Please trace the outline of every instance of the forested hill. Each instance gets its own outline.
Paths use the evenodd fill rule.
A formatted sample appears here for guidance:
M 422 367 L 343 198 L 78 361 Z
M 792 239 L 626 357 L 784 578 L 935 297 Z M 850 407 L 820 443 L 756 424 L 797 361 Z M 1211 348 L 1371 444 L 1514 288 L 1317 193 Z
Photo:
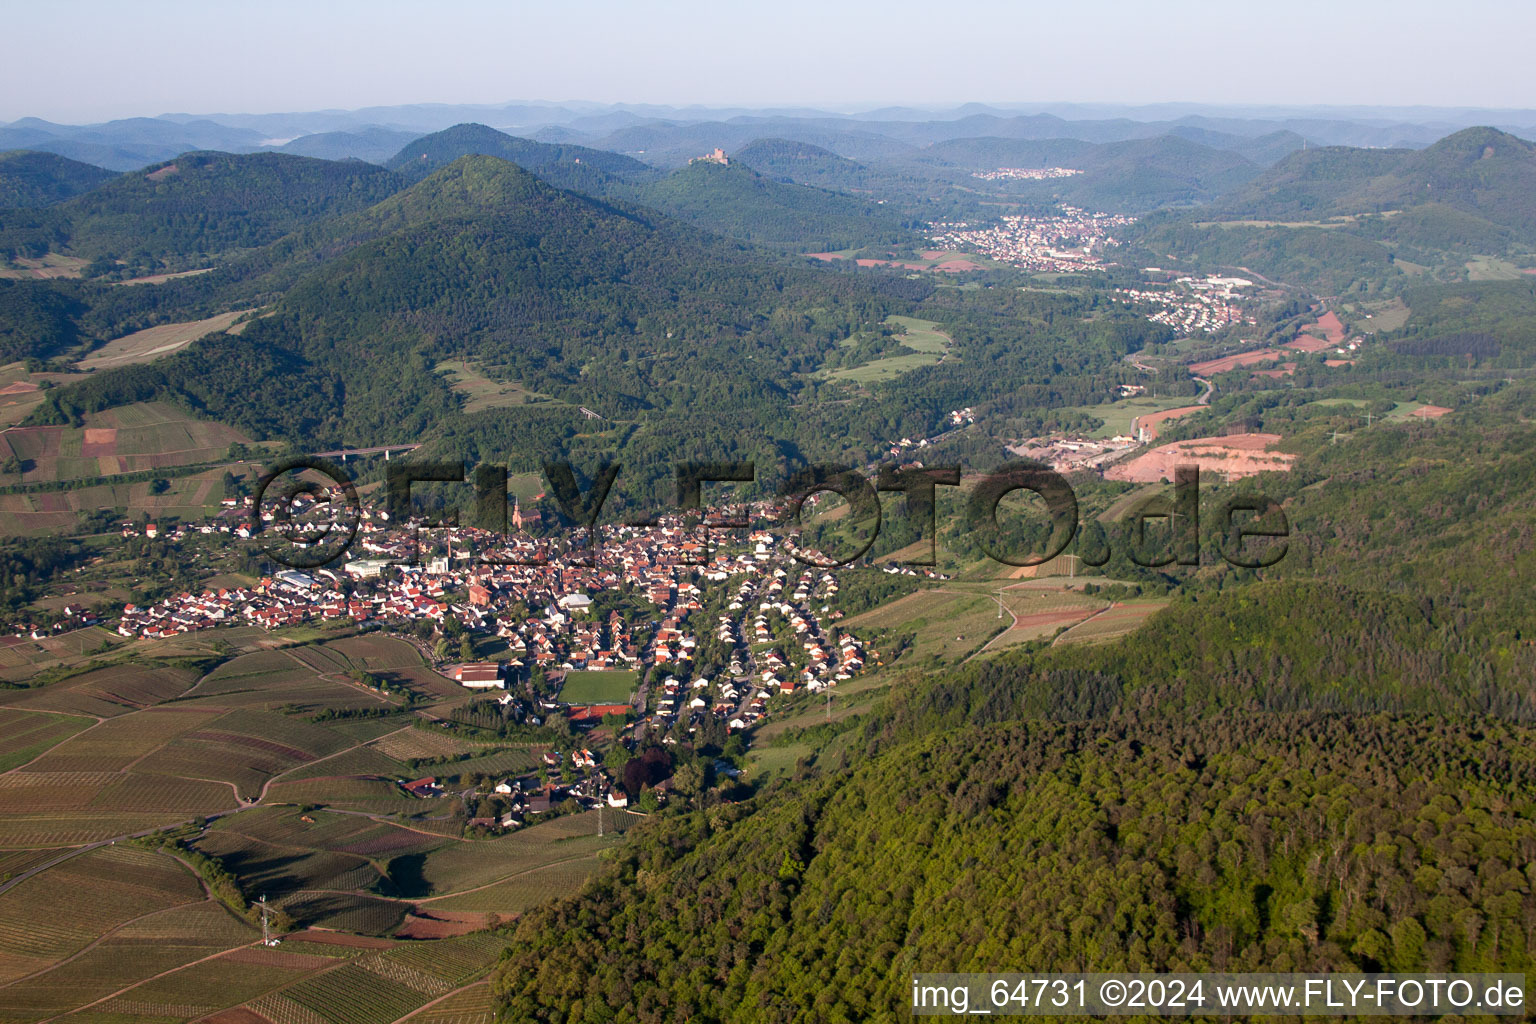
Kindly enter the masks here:
M 1492 128 L 1469 128 L 1447 137 L 1422 150 L 1353 150 L 1339 147 L 1296 152 L 1247 185 L 1214 204 L 1212 212 L 1223 217 L 1283 220 L 1297 220 L 1364 214 L 1379 214 L 1431 206 L 1477 218 L 1528 243 L 1536 239 L 1536 145 Z
M 170 161 L 116 177 L 99 188 L 42 211 L 0 211 L 0 253 L 40 254 L 52 250 L 90 258 L 109 257 L 210 255 L 265 245 L 305 224 L 368 207 L 397 191 L 404 182 L 390 171 L 358 161 L 330 161 L 273 153 L 240 155 L 212 152 L 186 153 Z
M 551 187 L 528 172 L 497 158 L 470 155 L 346 223 L 349 249 L 298 278 L 269 315 L 250 325 L 238 343 L 207 342 L 154 364 L 98 374 L 88 382 L 58 391 L 40 416 L 70 416 L 154 394 L 169 395 L 264 436 L 322 445 L 422 439 L 454 412 L 457 405 L 433 367 L 441 359 L 469 357 L 536 392 L 563 399 L 554 415 L 566 432 L 579 404 L 616 418 L 667 410 L 760 408 L 765 432 L 782 423 L 786 392 L 797 370 L 816 368 L 837 343 L 892 309 L 872 282 L 830 271 L 785 266 L 647 209 L 619 207 Z M 523 426 L 519 452 L 546 444 L 528 417 L 503 410 Z M 514 445 L 504 436 L 496 454 L 504 458 Z M 274 372 L 286 397 L 273 401 Z
M 709 230 L 754 243 L 791 248 L 800 252 L 839 250 L 875 244 L 916 243 L 920 238 L 896 211 L 872 201 L 797 184 L 775 181 L 734 160 L 727 165 L 701 160 L 635 192 L 636 199 Z
M 721 806 L 649 829 L 582 893 L 524 915 L 492 980 L 509 1020 L 542 1022 L 850 1022 L 899 1019 L 910 1010 L 911 975 L 918 972 L 1081 971 L 1525 971 L 1535 904 L 1526 870 L 1536 846 L 1530 789 L 1536 779 L 1530 728 L 1304 715 L 1234 716 L 1203 722 L 1131 719 L 1080 724 L 1022 723 L 942 734 L 865 761 L 853 752 L 760 806 Z
M 634 158 L 617 153 L 575 145 L 549 144 L 507 135 L 481 124 L 461 124 L 407 143 L 386 165 L 410 181 L 418 181 L 465 155 L 494 156 L 517 164 L 558 187 L 603 195 L 619 181 L 642 181 L 656 176 L 657 172 Z
M 50 153 L 20 150 L 0 153 L 0 208 L 33 207 L 47 206 L 91 190 L 117 176 L 115 172 Z
M 1522 385 L 1489 399 L 1460 422 L 1395 426 L 1306 462 L 1284 497 L 1299 558 L 1276 581 L 1235 574 L 1210 579 L 1119 644 L 1009 653 L 959 669 L 900 677 L 873 710 L 783 738 L 809 753 L 791 779 L 736 805 L 715 801 L 646 829 L 590 887 L 522 919 L 493 983 L 511 1019 L 537 1021 L 855 1021 L 896 1018 L 907 1011 L 911 973 L 934 971 L 1530 971 L 1536 946 L 1536 782 L 1533 620 L 1519 587 L 1536 557 L 1530 528 L 1531 426 L 1536 390 Z
M 732 154 L 732 159 L 774 179 L 842 192 L 861 191 L 890 186 L 891 173 L 872 168 L 815 145 L 784 139 L 766 138 L 753 141 Z

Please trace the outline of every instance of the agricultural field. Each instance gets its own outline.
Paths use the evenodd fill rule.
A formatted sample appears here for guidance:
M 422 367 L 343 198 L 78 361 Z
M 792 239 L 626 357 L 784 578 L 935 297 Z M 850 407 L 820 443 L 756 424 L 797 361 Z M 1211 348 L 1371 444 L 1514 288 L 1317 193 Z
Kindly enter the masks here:
M 109 483 L 51 491 L 0 495 L 0 538 L 55 534 L 76 527 L 80 513 L 107 508 L 140 512 L 149 515 L 169 515 L 187 519 L 203 518 L 217 511 L 223 496 L 222 481 L 224 469 L 217 468 L 191 474 L 166 478 L 166 491 L 154 494 L 152 481 Z M 0 485 L 15 480 L 0 475 Z
M 1059 586 L 1044 587 L 1016 585 L 1001 591 L 1001 598 L 1006 609 L 1016 617 L 1015 623 L 998 635 L 985 649 L 989 654 L 1024 642 L 1048 638 L 1064 627 L 1081 622 L 1095 612 L 1105 608 L 1107 603 L 1072 589 Z
M 1152 615 L 1167 605 L 1167 598 L 1143 598 L 1116 603 L 1110 608 L 1070 628 L 1055 640 L 1056 645 L 1085 644 L 1096 644 L 1118 638 L 1138 628 Z
M 1370 319 L 1360 325 L 1369 333 L 1398 330 L 1405 326 L 1411 314 L 1410 308 L 1399 296 L 1386 301 L 1362 304 L 1357 311 L 1363 320 L 1367 315 Z
M 298 781 L 306 779 L 352 777 L 397 777 L 408 773 L 412 770 L 404 764 L 386 756 L 373 747 L 364 746 L 345 750 L 337 754 L 324 757 L 282 773 L 281 778 L 286 781 Z M 341 728 L 328 724 L 327 729 L 357 742 L 364 742 L 369 737 L 351 737 Z M 372 724 L 377 720 L 366 720 Z
M 485 910 L 467 892 L 540 868 L 593 855 L 610 846 L 635 822 L 644 820 L 642 816 L 604 811 L 604 836 L 598 836 L 598 812 L 586 812 L 534 826 L 496 839 L 450 843 L 428 854 L 420 866 L 421 894 L 410 894 L 430 908 L 449 910 Z M 463 893 L 464 898 L 448 903 L 439 898 Z
M 312 1024 L 317 1021 L 339 1024 L 389 1024 L 416 1009 L 452 993 L 455 989 L 491 969 L 504 942 L 485 933 L 429 942 L 408 943 L 385 950 L 364 953 L 328 971 L 319 973 L 249 1003 L 250 1007 L 275 1024 Z
M 594 853 L 568 860 L 540 866 L 472 892 L 427 903 L 426 907 L 445 910 L 473 910 L 501 914 L 518 914 L 549 901 L 554 897 L 573 894 L 602 867 L 604 862 Z
M 1524 276 L 1521 268 L 1508 260 L 1492 256 L 1476 256 L 1464 263 L 1468 281 L 1500 281 L 1521 280 Z
M 203 900 L 148 914 L 105 934 L 101 942 L 60 965 L 0 987 L 0 1022 L 34 1021 L 59 1012 L 107 1000 L 157 974 L 173 971 L 187 964 L 254 941 L 260 935 L 214 900 Z
M 302 811 L 294 807 L 272 806 L 251 809 L 221 818 L 211 826 L 211 831 L 273 846 L 317 850 L 380 861 L 408 854 L 420 853 L 444 845 L 444 837 L 428 835 L 390 822 L 320 810 Z
M 907 351 L 897 355 L 884 357 L 856 367 L 845 367 L 830 371 L 825 375 L 831 379 L 844 380 L 864 384 L 888 380 L 919 368 L 937 364 L 945 359 L 953 343 L 949 336 L 937 330 L 937 322 L 902 316 L 891 316 L 884 322 L 889 326 L 905 327 L 905 334 L 900 337 L 901 344 Z
M 917 591 L 847 620 L 845 624 L 851 628 L 871 628 L 895 634 L 909 633 L 914 635 L 916 649 L 923 654 L 932 654 L 943 660 L 957 660 L 969 655 L 986 643 L 1010 621 L 1005 615 L 1000 618 L 998 603 L 991 593 L 945 589 L 926 589 Z
M 515 775 L 526 774 L 536 770 L 539 763 L 538 753 L 533 747 L 498 750 L 462 760 L 445 762 L 439 765 L 425 764 L 418 768 L 417 772 L 435 772 L 443 775 L 466 778 L 473 774 Z
M 14 266 L 0 266 L 0 278 L 23 280 L 38 280 L 60 278 L 80 278 L 90 261 L 83 258 L 50 252 L 39 258 L 16 257 L 9 261 Z
M 399 761 L 447 758 L 484 749 L 485 743 L 468 740 L 434 728 L 413 727 L 384 736 L 374 743 L 373 747 L 386 756 Z
M 0 690 L 0 706 L 18 711 L 51 711 L 91 718 L 113 718 L 163 703 L 186 692 L 197 680 L 197 673 L 192 669 L 152 665 L 119 665 L 88 672 L 37 688 Z
M 380 872 L 368 858 L 358 855 L 311 849 L 295 844 L 281 844 L 266 842 L 223 828 L 214 828 L 190 844 L 197 850 L 222 859 L 227 869 L 238 877 L 244 890 L 266 894 L 276 902 L 305 890 L 351 892 L 370 889 L 381 881 Z
M 408 642 L 385 636 L 372 635 L 343 638 L 328 642 L 325 646 L 331 651 L 344 657 L 352 665 L 373 672 L 420 666 L 424 663 L 420 652 Z
M 253 999 L 345 961 L 331 956 L 318 956 L 308 952 L 314 944 L 287 941 L 279 949 L 245 946 L 158 977 L 150 977 L 81 1013 L 63 1019 L 74 1024 L 162 1024 L 167 1021 L 188 1021 Z M 223 1017 L 216 1018 L 235 1024 L 259 1024 L 259 1019 L 251 1017 Z M 344 947 L 321 947 L 351 954 Z M 303 945 L 305 952 L 291 951 Z
M 168 856 L 124 845 L 99 849 L 71 859 L 23 881 L 0 895 L 0 985 L 44 971 L 119 927 L 177 905 L 203 902 L 206 898 L 200 883 L 184 866 Z M 0 995 L 0 1006 L 9 1005 Z
M 297 647 L 250 652 L 232 659 L 204 678 L 187 696 L 191 698 L 205 698 L 223 705 L 270 708 L 287 707 L 302 711 L 391 708 L 397 706 L 385 696 L 351 682 L 348 676 L 350 669 L 346 657 L 326 652 L 323 648 Z
M 0 429 L 10 427 L 22 421 L 45 397 L 38 380 L 44 375 L 33 375 L 27 372 L 24 363 L 13 363 L 0 368 Z
M 560 699 L 568 703 L 580 705 L 595 704 L 618 704 L 630 701 L 638 682 L 637 673 L 631 670 L 569 671 L 560 692 Z
M 234 334 L 240 333 L 238 328 L 231 329 L 237 320 L 253 310 L 239 310 L 221 314 L 199 321 L 165 324 L 138 331 L 110 341 L 77 362 L 76 368 L 82 371 L 103 370 L 150 362 L 179 350 L 208 335 L 225 331 Z
M 113 287 L 160 284 L 173 280 L 196 276 L 211 272 L 216 269 L 214 266 L 190 270 L 148 275 L 113 282 Z M 235 330 L 229 333 L 237 333 Z
M 787 776 L 793 772 L 799 760 L 815 752 L 810 743 L 786 743 L 772 746 L 753 747 L 748 756 L 749 773 L 753 778 L 765 780 L 777 776 Z
M 7 772 L 32 760 L 92 724 L 89 720 L 79 717 L 37 712 L 0 710 L 0 773 Z
M 494 999 L 489 984 L 476 984 L 453 994 L 412 1017 L 410 1024 L 494 1024 Z
M 223 461 L 231 444 L 252 442 L 244 433 L 220 423 L 198 419 L 166 402 L 139 403 L 87 416 L 83 427 L 49 426 L 13 427 L 0 434 L 0 458 L 14 455 L 23 468 L 19 477 L 0 478 L 5 483 L 45 483 L 80 480 L 159 469 Z
M 269 779 L 319 758 L 342 752 L 352 743 L 326 727 L 298 718 L 252 708 L 231 711 L 145 756 L 135 768 L 140 771 L 222 781 L 238 789 L 243 799 L 254 799 Z

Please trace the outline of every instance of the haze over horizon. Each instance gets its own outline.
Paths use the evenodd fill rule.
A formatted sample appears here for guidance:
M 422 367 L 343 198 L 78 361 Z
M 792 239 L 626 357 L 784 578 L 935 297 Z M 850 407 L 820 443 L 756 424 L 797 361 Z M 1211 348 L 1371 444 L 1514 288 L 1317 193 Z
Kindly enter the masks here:
M 897 105 L 944 107 L 967 103 L 1080 103 L 1519 108 L 1536 107 L 1523 50 L 1536 25 L 1536 8 L 1485 0 L 1461 4 L 1454 19 L 1426 0 L 1334 4 L 1305 0 L 1278 14 L 1191 0 L 1153 6 L 1101 1 L 1070 9 L 984 0 L 936 13 L 910 0 L 851 3 L 828 9 L 797 0 L 768 9 L 734 10 L 683 0 L 641 8 L 598 0 L 578 11 L 477 3 L 431 21 L 398 0 L 366 4 L 351 0 L 320 6 L 282 0 L 258 9 L 213 7 L 163 0 L 127 7 L 90 0 L 65 7 L 39 5 L 10 11 L 5 61 L 16 83 L 46 83 L 46 88 L 18 88 L 0 100 L 0 121 L 30 117 L 75 124 L 168 113 L 263 113 L 427 103 L 496 104 L 508 97 L 580 96 L 597 103 L 763 107 L 796 106 L 847 112 Z

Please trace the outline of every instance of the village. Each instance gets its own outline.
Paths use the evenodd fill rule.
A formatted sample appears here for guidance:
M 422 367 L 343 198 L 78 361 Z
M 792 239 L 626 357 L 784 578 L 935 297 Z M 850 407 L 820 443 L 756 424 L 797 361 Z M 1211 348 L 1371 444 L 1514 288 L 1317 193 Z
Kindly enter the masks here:
M 1054 180 L 1082 174 L 1081 170 L 1061 167 L 1023 168 L 1000 167 L 989 171 L 973 172 L 972 177 L 986 181 L 1009 180 Z
M 865 668 L 865 641 L 834 626 L 840 615 L 827 603 L 838 591 L 832 571 L 805 569 L 792 561 L 775 534 L 754 530 L 734 544 L 718 530 L 707 538 L 670 516 L 653 528 L 624 525 L 601 528 L 600 551 L 525 536 L 509 538 L 465 526 L 426 531 L 418 522 L 391 523 L 377 510 L 364 512 L 357 542 L 366 554 L 334 568 L 278 569 L 250 586 L 183 593 L 151 606 L 125 605 L 116 629 L 124 637 L 161 638 L 238 623 L 270 629 L 334 619 L 414 636 L 459 633 L 460 647 L 431 651 L 440 669 L 468 690 L 519 692 L 535 679 L 552 681 L 552 697 L 527 713 L 561 711 L 578 721 L 620 708 L 598 702 L 560 699 L 560 692 L 583 673 L 621 673 L 655 681 L 661 693 L 652 710 L 644 706 L 645 684 L 638 687 L 634 711 L 666 725 L 715 714 L 733 730 L 746 729 L 764 717 L 768 698 L 805 689 L 818 692 Z M 243 504 L 205 524 L 178 524 L 166 537 L 173 542 L 191 533 L 250 534 Z M 706 588 L 734 586 L 725 612 L 712 626 L 692 621 L 706 604 Z M 701 633 L 709 633 L 722 673 L 690 679 L 690 668 L 699 661 Z M 446 553 L 412 563 L 419 532 L 429 532 Z M 494 662 L 473 659 L 474 638 L 495 638 L 502 653 Z M 594 597 L 622 595 L 629 599 L 624 611 L 597 612 Z M 707 560 L 705 544 L 717 545 Z
M 1253 283 L 1242 278 L 1211 275 L 1204 278 L 1179 277 L 1168 287 L 1115 288 L 1110 295 L 1117 301 L 1137 307 L 1153 307 L 1147 316 L 1150 321 L 1168 326 L 1186 336 L 1197 333 L 1212 333 L 1237 324 L 1255 324 L 1255 318 L 1246 312 L 1239 303 L 1245 289 L 1253 287 Z M 1147 272 L 1159 272 L 1157 268 L 1147 268 Z
M 990 226 L 976 226 L 966 222 L 935 222 L 930 227 L 930 240 L 936 248 L 966 250 L 1027 270 L 1039 272 L 1070 273 L 1101 264 L 1103 251 L 1118 244 L 1115 232 L 1134 223 L 1136 218 L 1123 215 L 1093 213 L 1064 204 L 1055 216 L 1006 215 Z

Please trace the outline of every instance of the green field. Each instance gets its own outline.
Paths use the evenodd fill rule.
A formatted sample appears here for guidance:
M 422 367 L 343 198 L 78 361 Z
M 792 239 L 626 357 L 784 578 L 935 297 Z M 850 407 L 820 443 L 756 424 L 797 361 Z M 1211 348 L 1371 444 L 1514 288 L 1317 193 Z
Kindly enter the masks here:
M 847 620 L 846 625 L 855 628 L 863 627 L 889 631 L 894 634 L 914 633 L 914 647 L 919 656 L 934 655 L 943 660 L 957 660 L 975 651 L 1010 622 L 1006 616 L 1000 617 L 997 603 L 991 593 L 941 589 L 930 589 L 915 592 Z
M 446 910 L 470 910 L 506 914 L 520 913 L 549 901 L 555 897 L 574 894 L 585 881 L 599 870 L 603 863 L 595 854 L 539 867 L 472 893 L 432 902 L 426 906 Z
M 1132 423 L 1139 416 L 1194 404 L 1196 399 L 1191 396 L 1162 396 L 1156 397 L 1138 396 L 1113 402 L 1063 408 L 1059 413 L 1066 415 L 1078 413 L 1090 415 L 1103 421 L 1103 425 L 1091 432 L 1089 436 L 1095 439 L 1102 439 L 1120 435 L 1131 435 Z
M 1371 404 L 1369 400 L 1363 399 L 1341 398 L 1326 398 L 1310 401 L 1305 405 L 1326 408 L 1338 407 L 1363 408 Z
M 906 328 L 901 338 L 902 347 L 910 351 L 880 359 L 855 367 L 840 368 L 827 373 L 828 378 L 864 384 L 888 380 L 916 369 L 941 362 L 949 352 L 952 342 L 949 336 L 935 329 L 937 322 L 902 316 L 891 316 L 884 322 L 889 326 Z
M 198 419 L 166 403 L 138 403 L 87 417 L 83 427 L 44 426 L 11 428 L 0 435 L 1 455 L 14 454 L 24 467 L 20 479 L 4 478 L 5 483 L 42 483 L 77 480 L 224 460 L 230 444 L 251 442 L 245 434 L 219 423 Z
M 1003 590 L 1001 595 L 1005 606 L 1017 618 L 1017 622 L 997 637 L 986 649 L 989 654 L 1017 644 L 1050 637 L 1063 628 L 1068 627 L 1105 607 L 1105 602 L 1076 590 L 1039 587 L 1017 587 Z
M 77 525 L 80 513 L 107 508 L 141 512 L 150 516 L 167 515 L 196 520 L 218 511 L 223 494 L 221 485 L 224 469 L 216 468 L 192 474 L 166 478 L 168 489 L 158 494 L 152 493 L 152 481 L 93 485 L 62 490 L 0 495 L 0 536 L 30 536 L 61 533 Z M 14 477 L 0 476 L 0 484 L 14 483 Z
M 437 363 L 435 371 L 442 375 L 453 391 L 465 397 L 464 412 L 473 413 L 487 409 L 506 408 L 537 402 L 554 401 L 549 396 L 528 390 L 516 382 L 501 383 L 493 380 L 477 367 L 463 360 L 450 360 Z
M 421 885 L 428 891 L 421 900 L 424 907 L 434 910 L 475 911 L 499 909 L 488 904 L 484 886 L 526 878 L 530 873 L 562 864 L 591 858 L 621 841 L 622 833 L 646 819 L 642 815 L 608 809 L 601 812 L 603 835 L 599 836 L 599 812 L 592 811 L 559 817 L 493 840 L 447 842 L 427 855 L 419 867 Z M 593 865 L 583 865 L 584 876 Z
M 1470 281 L 1500 281 L 1521 280 L 1526 277 L 1518 266 L 1507 260 L 1491 256 L 1476 256 L 1464 263 Z
M 631 670 L 597 670 L 593 671 L 573 671 L 568 673 L 560 694 L 561 699 L 567 703 L 579 705 L 592 704 L 616 704 L 629 702 L 637 684 L 637 673 Z

